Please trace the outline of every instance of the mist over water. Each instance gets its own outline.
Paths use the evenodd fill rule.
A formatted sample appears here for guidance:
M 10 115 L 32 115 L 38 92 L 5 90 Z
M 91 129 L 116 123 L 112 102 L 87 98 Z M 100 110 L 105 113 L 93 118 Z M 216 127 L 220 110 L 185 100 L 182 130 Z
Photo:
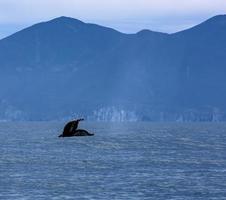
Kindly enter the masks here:
M 57 138 L 63 128 L 64 123 L 50 122 L 26 122 L 21 123 L 0 123 L 0 199 L 15 199 L 19 200 L 30 199 L 146 199 L 226 199 L 225 183 L 226 171 L 226 123 L 220 123 L 96 123 L 83 123 L 81 127 L 95 133 L 95 137 Z

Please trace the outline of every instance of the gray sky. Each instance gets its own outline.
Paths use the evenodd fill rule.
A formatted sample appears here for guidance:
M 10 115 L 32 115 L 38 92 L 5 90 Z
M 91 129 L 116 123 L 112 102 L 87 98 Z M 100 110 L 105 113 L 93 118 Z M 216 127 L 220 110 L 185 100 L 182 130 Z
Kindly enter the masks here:
M 76 18 L 86 22 L 95 23 L 114 28 L 120 31 L 128 33 L 133 33 L 143 29 L 147 29 L 171 33 L 188 28 L 201 22 L 217 14 L 226 14 L 226 0 L 0 0 L 0 38 L 7 36 L 23 28 L 42 21 L 46 21 L 59 16 L 67 16 Z

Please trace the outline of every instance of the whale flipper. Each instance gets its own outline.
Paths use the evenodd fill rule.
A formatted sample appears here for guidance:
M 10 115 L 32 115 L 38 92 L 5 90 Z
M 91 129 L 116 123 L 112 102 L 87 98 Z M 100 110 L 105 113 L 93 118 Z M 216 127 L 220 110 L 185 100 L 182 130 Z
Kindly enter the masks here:
M 89 133 L 88 131 L 81 129 L 76 130 L 73 134 L 62 134 L 57 137 L 66 137 L 81 136 L 93 136 L 94 134 L 93 133 Z
M 79 129 L 75 131 L 74 136 L 93 136 L 94 134 L 93 133 L 89 133 L 88 131 L 81 129 Z

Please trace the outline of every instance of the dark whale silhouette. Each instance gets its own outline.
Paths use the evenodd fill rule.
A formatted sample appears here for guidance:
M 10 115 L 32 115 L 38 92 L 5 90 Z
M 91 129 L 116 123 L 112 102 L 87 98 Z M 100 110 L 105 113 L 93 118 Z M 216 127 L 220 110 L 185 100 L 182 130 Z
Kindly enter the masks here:
M 81 136 L 93 136 L 94 134 L 88 132 L 88 131 L 81 129 L 77 129 L 79 122 L 85 120 L 83 119 L 79 119 L 77 120 L 71 121 L 69 122 L 65 125 L 63 133 L 60 135 L 58 136 L 61 137 L 66 137 Z

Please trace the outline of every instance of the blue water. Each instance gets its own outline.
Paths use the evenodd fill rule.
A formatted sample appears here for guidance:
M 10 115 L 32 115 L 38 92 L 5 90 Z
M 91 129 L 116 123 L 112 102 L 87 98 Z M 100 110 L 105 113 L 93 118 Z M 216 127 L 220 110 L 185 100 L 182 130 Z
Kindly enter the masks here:
M 148 199 L 161 200 L 170 199 L 181 200 L 192 199 L 196 200 L 203 199 L 226 199 L 226 123 L 199 123 L 195 124 L 153 123 L 100 123 L 96 124 L 83 122 L 83 127 L 95 133 L 95 137 L 57 138 L 63 127 L 63 123 L 47 122 L 31 122 L 27 123 L 0 123 L 0 199 L 14 200 L 65 199 L 137 199 Z

